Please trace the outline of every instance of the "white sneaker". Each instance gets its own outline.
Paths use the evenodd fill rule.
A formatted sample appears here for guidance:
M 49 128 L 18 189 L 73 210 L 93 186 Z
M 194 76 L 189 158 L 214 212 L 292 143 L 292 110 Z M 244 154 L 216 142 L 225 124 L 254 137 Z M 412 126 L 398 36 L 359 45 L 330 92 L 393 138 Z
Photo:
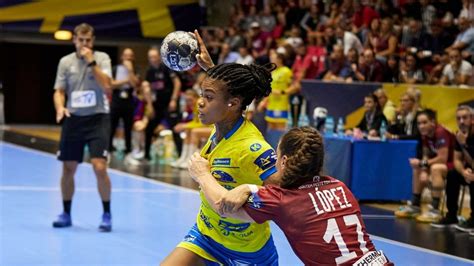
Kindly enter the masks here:
M 134 151 L 133 150 L 132 155 L 133 158 L 138 160 L 143 158 L 144 156 L 144 151 Z

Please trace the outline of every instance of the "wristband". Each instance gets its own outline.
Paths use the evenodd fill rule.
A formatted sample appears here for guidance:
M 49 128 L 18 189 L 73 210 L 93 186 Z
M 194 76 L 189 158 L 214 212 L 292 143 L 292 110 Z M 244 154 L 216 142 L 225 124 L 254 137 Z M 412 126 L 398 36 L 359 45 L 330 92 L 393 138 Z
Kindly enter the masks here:
M 248 184 L 248 186 L 252 194 L 255 193 L 259 192 L 258 191 L 258 187 L 257 186 L 252 184 Z
M 427 160 L 426 159 L 422 159 L 424 160 L 421 160 L 419 164 L 420 168 L 424 168 L 424 169 L 428 168 L 429 165 Z
M 94 60 L 87 65 L 88 67 L 92 67 L 97 65 L 97 62 Z

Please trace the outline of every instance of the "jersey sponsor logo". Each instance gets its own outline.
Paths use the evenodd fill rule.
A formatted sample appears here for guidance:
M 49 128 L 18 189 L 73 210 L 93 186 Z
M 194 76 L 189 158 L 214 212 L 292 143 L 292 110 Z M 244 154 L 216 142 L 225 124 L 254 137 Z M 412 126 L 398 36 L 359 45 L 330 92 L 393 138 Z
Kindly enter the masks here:
M 252 193 L 248 199 L 247 202 L 251 208 L 258 209 L 262 208 L 263 207 L 263 203 L 261 199 L 256 193 Z
M 275 165 L 277 157 L 275 153 L 272 149 L 268 149 L 257 158 L 254 162 L 255 166 L 256 165 L 264 171 L 270 168 Z
M 210 229 L 214 228 L 213 227 L 209 220 L 209 217 L 203 213 L 201 209 L 200 212 L 199 216 L 200 218 L 206 226 L 207 227 Z
M 219 224 L 218 224 L 220 228 L 222 233 L 227 236 L 228 234 L 229 236 L 230 232 L 242 232 L 249 228 L 250 227 L 250 223 L 244 223 L 236 224 L 228 222 L 223 220 L 219 220 Z
M 219 181 L 225 183 L 236 183 L 236 182 L 231 175 L 223 171 L 219 170 L 213 170 L 211 174 Z
M 191 235 L 187 235 L 183 240 L 184 242 L 188 242 L 193 243 L 196 239 L 196 237 Z
M 380 266 L 384 265 L 389 262 L 388 261 L 382 251 L 372 251 L 367 253 L 357 261 L 353 264 L 357 266 L 371 265 L 376 266 L 380 265 Z
M 213 160 L 212 165 L 213 166 L 230 166 L 231 162 L 231 159 L 229 158 L 217 158 Z
M 259 151 L 262 147 L 262 145 L 258 143 L 255 143 L 250 146 L 250 150 L 253 152 Z

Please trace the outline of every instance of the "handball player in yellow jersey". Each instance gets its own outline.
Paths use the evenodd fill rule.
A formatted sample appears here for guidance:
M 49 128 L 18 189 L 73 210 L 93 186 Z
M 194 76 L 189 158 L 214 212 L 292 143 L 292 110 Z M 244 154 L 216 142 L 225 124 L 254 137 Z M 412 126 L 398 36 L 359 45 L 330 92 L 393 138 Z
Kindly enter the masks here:
M 200 46 L 200 53 L 197 57 L 200 65 L 207 72 L 207 76 L 201 84 L 201 97 L 199 101 L 199 117 L 204 125 L 214 124 L 214 128 L 209 139 L 201 151 L 201 155 L 211 163 L 211 173 L 222 186 L 229 190 L 245 183 L 260 185 L 276 183 L 276 155 L 273 149 L 264 139 L 262 135 L 254 125 L 243 117 L 243 113 L 246 108 L 253 100 L 268 96 L 271 91 L 271 71 L 276 67 L 272 64 L 264 66 L 231 63 L 214 66 L 204 44 L 197 31 L 194 32 Z M 268 222 L 262 224 L 243 222 L 236 219 L 220 217 L 209 204 L 203 193 L 200 193 L 201 204 L 196 223 L 181 242 L 160 265 L 278 265 L 278 257 L 276 249 L 272 239 Z

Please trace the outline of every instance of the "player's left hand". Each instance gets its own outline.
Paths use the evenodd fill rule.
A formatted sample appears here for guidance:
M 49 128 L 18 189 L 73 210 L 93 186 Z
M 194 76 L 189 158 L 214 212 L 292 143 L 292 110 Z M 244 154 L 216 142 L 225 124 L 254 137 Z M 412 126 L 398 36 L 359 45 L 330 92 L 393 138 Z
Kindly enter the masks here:
M 220 199 L 215 204 L 219 207 L 218 211 L 220 215 L 223 215 L 231 213 L 235 213 L 242 205 L 246 203 L 249 196 L 250 192 L 247 185 L 241 185 L 229 191 Z
M 83 59 L 84 57 L 84 61 L 85 59 L 87 63 L 91 63 L 94 60 L 93 53 L 92 49 L 91 49 L 87 47 L 82 47 L 80 51 L 80 54 Z
M 199 183 L 200 178 L 204 175 L 209 174 L 210 174 L 210 168 L 208 160 L 200 156 L 199 152 L 195 152 L 189 161 L 188 169 L 189 173 L 194 180 Z

